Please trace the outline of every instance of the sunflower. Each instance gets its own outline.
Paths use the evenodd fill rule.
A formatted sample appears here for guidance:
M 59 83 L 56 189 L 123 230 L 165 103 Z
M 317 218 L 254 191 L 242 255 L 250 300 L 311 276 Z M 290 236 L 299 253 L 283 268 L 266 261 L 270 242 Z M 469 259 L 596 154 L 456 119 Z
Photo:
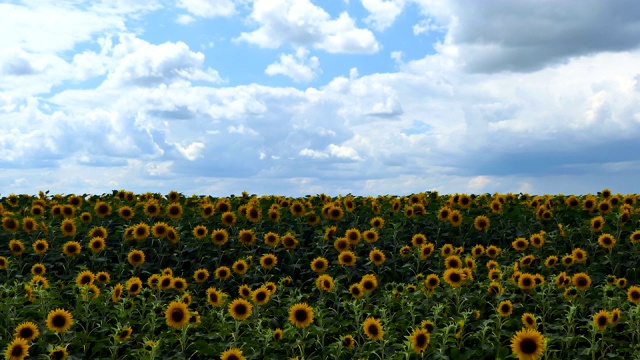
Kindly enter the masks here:
M 495 296 L 496 296 L 500 295 L 504 293 L 504 290 L 500 284 L 500 283 L 494 281 L 490 283 L 487 289 L 487 291 L 490 295 Z
M 353 267 L 355 264 L 357 259 L 355 253 L 351 252 L 353 251 L 346 250 L 346 251 L 341 252 L 338 257 L 338 260 L 341 265 L 348 267 Z
M 236 215 L 232 212 L 231 211 L 227 211 L 227 212 L 222 213 L 221 218 L 222 223 L 227 227 L 231 227 L 236 223 L 237 219 Z
M 41 276 L 45 274 L 46 272 L 46 267 L 44 264 L 40 263 L 35 263 L 31 268 L 31 272 L 33 275 L 37 275 Z M 2 264 L 0 264 L 0 269 L 2 269 Z M 5 266 L 6 268 L 6 263 Z
M 348 334 L 341 338 L 342 344 L 344 346 L 348 349 L 353 349 L 355 346 L 355 341 L 352 335 Z
M 184 278 L 180 277 L 173 277 L 172 280 L 172 287 L 176 290 L 180 292 L 185 291 L 188 286 L 188 284 L 186 280 Z
M 242 259 L 235 261 L 232 266 L 233 271 L 237 274 L 242 275 L 246 274 L 249 268 L 249 267 L 246 261 Z
M 79 242 L 75 241 L 68 241 L 70 242 L 66 242 L 63 246 L 63 252 L 66 256 L 73 257 L 80 254 L 82 248 Z
M 360 283 L 354 283 L 349 287 L 349 291 L 353 297 L 357 299 L 361 297 L 364 293 L 364 291 Z
M 111 206 L 107 203 L 103 201 L 98 201 L 94 207 L 94 211 L 98 217 L 103 218 L 110 215 L 112 210 Z
M 360 242 L 361 238 L 361 234 L 359 230 L 354 228 L 350 228 L 345 232 L 345 236 L 344 237 L 348 240 L 351 245 L 356 245 Z
M 573 255 L 566 255 L 562 257 L 562 264 L 566 267 L 573 265 L 575 261 L 575 259 Z
M 529 329 L 535 329 L 537 326 L 536 320 L 534 315 L 528 312 L 527 312 L 522 315 L 521 320 L 524 326 Z
M 18 337 L 16 337 L 9 345 L 6 351 L 5 350 L 5 355 L 6 359 L 11 360 L 22 360 L 29 356 L 29 349 L 28 340 Z
M 510 316 L 513 311 L 513 306 L 510 300 L 503 300 L 498 306 L 498 312 L 502 317 L 506 317 Z
M 465 279 L 466 275 L 460 270 L 456 268 L 448 268 L 444 273 L 443 277 L 445 281 L 446 282 L 451 286 L 455 288 L 461 286 L 462 283 Z
M 232 317 L 237 320 L 244 320 L 248 318 L 252 315 L 252 307 L 251 303 L 244 299 L 239 298 L 232 301 L 229 305 L 228 310 Z
M 521 273 L 520 277 L 518 279 L 517 285 L 521 290 L 526 291 L 533 289 L 536 284 L 533 275 L 526 273 Z
M 414 351 L 419 354 L 424 351 L 428 347 L 430 340 L 430 334 L 426 329 L 422 328 L 416 328 L 412 334 L 409 339 L 410 339 L 411 345 Z
M 377 242 L 379 238 L 379 234 L 375 231 L 371 230 L 365 230 L 362 234 L 363 237 L 366 242 L 371 244 Z
M 151 227 L 151 231 L 154 237 L 161 238 L 165 238 L 167 235 L 167 231 L 168 233 L 169 226 L 167 223 L 163 222 L 157 222 Z
M 178 203 L 171 203 L 166 209 L 166 215 L 170 217 L 171 219 L 176 220 L 180 219 L 181 218 L 183 213 L 183 209 L 181 205 Z
M 516 238 L 512 243 L 512 246 L 515 251 L 522 251 L 526 250 L 529 244 L 529 242 L 526 238 L 518 237 L 520 238 Z
M 219 291 L 215 288 L 211 287 L 207 289 L 207 299 L 208 303 L 215 307 L 220 306 L 224 303 L 224 294 Z
M 98 253 L 106 248 L 106 243 L 104 238 L 102 237 L 92 237 L 89 243 L 89 247 L 92 252 L 97 254 Z
M 310 266 L 312 271 L 319 273 L 323 272 L 327 270 L 329 264 L 327 259 L 323 257 L 317 257 L 311 261 Z
M 499 269 L 496 268 L 494 269 L 489 270 L 488 274 L 488 278 L 493 281 L 497 281 L 501 279 L 502 277 L 502 271 Z
M 268 210 L 268 217 L 271 221 L 276 223 L 280 221 L 281 216 L 279 210 L 277 209 L 272 208 Z
M 2 256 L 0 256 L 0 270 L 3 270 L 7 268 L 8 266 L 8 261 L 6 257 Z
M 544 263 L 546 267 L 551 268 L 555 266 L 558 262 L 558 257 L 554 255 L 548 256 Z
M 15 233 L 19 228 L 19 223 L 16 219 L 6 216 L 2 218 L 2 225 L 5 230 L 10 233 Z
M 342 219 L 344 215 L 344 210 L 339 206 L 338 206 L 333 205 L 329 207 L 328 212 L 329 217 L 331 220 L 338 221 L 342 220 Z
M 116 340 L 120 342 L 123 342 L 127 340 L 131 337 L 132 331 L 133 331 L 131 327 L 130 326 L 120 330 L 116 336 Z
M 63 360 L 67 359 L 68 355 L 68 353 L 64 347 L 58 346 L 54 348 L 49 352 L 49 356 L 54 360 Z
M 105 284 L 110 282 L 110 275 L 108 272 L 104 271 L 100 271 L 95 275 L 95 279 L 100 283 Z
M 198 283 L 202 283 L 206 281 L 209 277 L 210 275 L 207 269 L 201 268 L 199 269 L 197 269 L 194 273 L 194 280 Z
M 291 204 L 290 209 L 291 214 L 295 216 L 300 216 L 304 215 L 305 211 L 305 207 L 300 201 L 296 201 Z
M 289 320 L 291 324 L 299 328 L 304 328 L 309 326 L 313 322 L 314 314 L 313 308 L 305 303 L 296 303 L 289 308 Z
M 150 234 L 150 226 L 147 224 L 142 222 L 137 224 L 133 227 L 133 236 L 135 240 L 139 240 L 140 241 L 146 239 Z M 167 230 L 168 232 L 168 228 L 167 226 Z
M 262 218 L 262 213 L 260 208 L 255 206 L 249 206 L 246 211 L 246 216 L 249 221 L 253 223 L 255 223 L 259 222 Z
M 24 322 L 17 326 L 14 332 L 14 338 L 21 338 L 27 341 L 32 341 L 37 338 L 40 333 L 38 328 L 36 324 L 32 322 Z
M 445 265 L 446 268 L 449 269 L 453 268 L 458 269 L 462 266 L 462 262 L 459 256 L 455 255 L 452 255 L 447 257 L 444 261 Z
M 419 247 L 427 243 L 427 238 L 424 234 L 418 233 L 419 234 L 414 234 L 411 241 L 413 245 L 414 246 Z
M 37 222 L 32 218 L 27 216 L 23 218 L 22 223 L 22 227 L 25 232 L 29 234 L 35 231 L 38 227 Z
M 78 274 L 76 278 L 76 284 L 79 286 L 88 285 L 93 284 L 95 278 L 95 274 L 89 270 L 85 270 Z
M 627 292 L 627 300 L 635 304 L 640 304 L 640 287 L 636 286 L 630 286 Z
M 164 274 L 163 276 L 162 274 L 158 280 L 158 288 L 162 290 L 167 290 L 173 287 L 173 279 L 172 275 Z
M 373 228 L 380 229 L 383 227 L 385 222 L 383 218 L 379 216 L 376 216 L 370 220 L 370 224 Z
M 429 274 L 426 278 L 424 282 L 425 287 L 430 290 L 432 290 L 439 286 L 440 282 L 440 278 L 435 274 Z
M 47 328 L 52 331 L 59 333 L 65 332 L 69 330 L 73 324 L 73 318 L 71 313 L 63 309 L 58 308 L 49 312 L 46 320 Z
M 266 287 L 263 286 L 259 288 L 252 292 L 252 299 L 254 303 L 258 305 L 262 305 L 266 304 L 269 300 L 271 293 Z
M 635 230 L 630 236 L 630 241 L 635 244 L 638 243 L 640 243 L 640 230 Z
M 88 237 L 90 238 L 99 237 L 103 238 L 107 238 L 108 234 L 107 230 L 104 227 L 100 226 L 94 226 L 88 233 Z
M 380 250 L 378 249 L 372 249 L 369 254 L 369 258 L 372 263 L 377 266 L 381 265 L 385 262 L 386 258 L 385 254 Z
M 613 207 L 612 206 L 611 202 L 607 200 L 604 200 L 599 203 L 598 202 L 597 208 L 600 213 L 605 214 L 611 211 Z
M 326 228 L 324 233 L 323 238 L 328 241 L 329 241 L 333 240 L 337 231 L 337 227 L 336 226 L 333 226 Z
M 535 256 L 530 254 L 521 258 L 519 262 L 520 266 L 527 268 L 531 266 L 535 260 Z
M 273 232 L 269 232 L 265 234 L 264 235 L 264 243 L 269 246 L 274 247 L 278 245 L 280 241 L 279 235 Z
M 165 312 L 165 317 L 167 325 L 171 327 L 177 328 L 181 328 L 189 323 L 189 317 L 190 317 L 187 304 L 180 301 L 172 301 L 168 307 Z
M 597 216 L 591 219 L 591 231 L 596 232 L 597 232 L 601 231 L 604 226 L 605 222 L 602 216 Z
M 113 287 L 111 295 L 112 302 L 116 303 L 120 301 L 122 297 L 123 289 L 124 289 L 123 285 L 119 283 L 120 284 L 117 284 Z
M 200 239 L 204 238 L 208 233 L 208 230 L 206 226 L 202 225 L 197 225 L 194 229 L 193 227 L 192 234 L 193 234 L 195 238 Z
M 463 219 L 461 213 L 457 210 L 451 210 L 448 219 L 452 226 L 457 227 L 459 227 L 462 223 Z
M 601 310 L 593 316 L 592 323 L 600 332 L 605 331 L 609 322 L 610 322 L 609 315 L 609 313 L 605 310 Z
M 224 266 L 219 266 L 215 271 L 215 275 L 217 279 L 224 280 L 228 279 L 231 275 L 231 271 L 228 267 Z
M 129 220 L 135 216 L 135 212 L 134 211 L 131 207 L 127 206 L 123 206 L 118 209 L 118 214 L 121 218 L 125 220 Z
M 228 242 L 228 238 L 229 238 L 228 232 L 224 229 L 215 229 L 217 230 L 213 230 L 211 234 L 211 238 L 212 242 L 216 245 L 223 245 Z
M 255 243 L 256 237 L 255 233 L 250 229 L 242 229 L 238 234 L 238 241 L 246 246 L 250 246 L 254 244 Z
M 31 215 L 36 216 L 40 216 L 44 215 L 44 207 L 41 205 L 36 204 L 32 205 L 30 212 L 31 212 Z
M 445 244 L 441 249 L 441 256 L 445 258 L 451 255 L 453 255 L 455 250 L 452 244 Z
M 573 285 L 579 290 L 585 290 L 589 288 L 590 288 L 591 283 L 591 279 L 588 274 L 587 274 L 583 272 L 580 273 L 574 274 L 572 278 L 571 279 Z
M 620 279 L 616 279 L 615 283 L 618 288 L 625 288 L 627 284 L 627 279 L 625 278 L 618 278 Z
M 615 246 L 616 242 L 616 239 L 611 235 L 606 233 L 601 235 L 598 238 L 598 243 L 603 247 L 607 249 L 611 249 Z
M 10 240 L 9 244 L 9 248 L 12 254 L 18 256 L 23 254 L 25 250 L 25 247 L 21 240 L 12 239 L 14 240 Z
M 477 258 L 483 255 L 485 251 L 484 246 L 479 244 L 478 244 L 474 246 L 471 251 L 474 258 Z
M 272 333 L 272 338 L 274 342 L 278 342 L 278 341 L 282 340 L 283 336 L 283 333 L 282 329 L 278 328 Z
M 474 226 L 477 231 L 486 231 L 489 229 L 490 225 L 490 221 L 488 217 L 481 215 L 475 218 L 474 222 Z
M 332 277 L 328 275 L 324 274 L 321 274 L 316 280 L 316 286 L 319 290 L 327 292 L 329 292 L 333 289 L 334 285 L 334 282 Z
M 294 249 L 298 246 L 298 241 L 293 234 L 289 233 L 288 233 L 283 236 L 282 236 L 281 240 L 284 248 L 287 249 Z
M 609 317 L 609 322 L 611 325 L 615 326 L 619 323 L 622 314 L 620 309 L 618 308 L 615 309 L 610 312 Z
M 384 334 L 384 331 L 380 320 L 372 317 L 368 317 L 363 324 L 363 329 L 365 334 L 372 340 L 376 341 L 381 340 Z
M 145 253 L 141 250 L 134 249 L 129 252 L 127 257 L 129 264 L 130 264 L 135 267 L 142 265 L 145 261 Z
M 511 348 L 513 353 L 517 356 L 519 360 L 535 360 L 540 357 L 546 348 L 544 336 L 539 331 L 530 329 L 522 329 L 515 334 L 511 339 Z
M 240 286 L 239 285 L 238 291 L 239 295 L 243 298 L 246 299 L 250 297 L 252 293 L 251 289 L 249 285 L 244 284 Z
M 126 284 L 127 290 L 131 296 L 135 296 L 139 294 L 142 290 L 143 284 L 140 278 L 135 276 L 127 280 Z
M 246 358 L 242 355 L 242 351 L 238 348 L 232 348 L 223 352 L 220 357 L 221 360 L 245 360 Z
M 337 251 L 342 252 L 347 250 L 350 248 L 350 244 L 348 240 L 346 238 L 342 237 L 338 238 L 334 241 L 334 247 Z
M 491 245 L 486 248 L 486 255 L 492 259 L 494 259 L 499 256 L 501 252 L 499 248 L 493 245 Z

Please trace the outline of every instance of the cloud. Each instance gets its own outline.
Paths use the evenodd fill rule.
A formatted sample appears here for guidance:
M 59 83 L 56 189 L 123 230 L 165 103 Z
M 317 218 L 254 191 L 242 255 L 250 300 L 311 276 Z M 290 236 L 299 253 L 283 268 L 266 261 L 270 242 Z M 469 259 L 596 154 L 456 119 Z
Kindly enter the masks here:
M 466 71 L 478 73 L 491 73 L 503 71 L 525 72 L 538 71 L 549 65 L 566 64 L 570 59 L 602 52 L 615 52 L 636 49 L 640 44 L 640 19 L 637 15 L 640 11 L 640 3 L 630 0 L 607 2 L 596 0 L 588 0 L 581 3 L 578 8 L 574 2 L 528 0 L 522 1 L 494 0 L 469 3 L 461 0 L 445 1 L 414 0 L 421 6 L 424 15 L 446 23 L 448 30 L 444 45 L 456 48 Z
M 209 68 L 203 70 L 204 56 L 201 52 L 192 52 L 184 42 L 168 42 L 158 45 L 153 45 L 130 34 L 120 34 L 119 39 L 119 44 L 114 47 L 113 51 L 114 57 L 118 57 L 118 63 L 114 70 L 108 74 L 108 81 L 119 85 L 154 86 L 160 83 L 166 83 L 182 79 L 196 81 L 217 82 L 221 81 L 217 71 Z
M 371 14 L 364 20 L 366 24 L 371 24 L 377 31 L 383 31 L 388 28 L 394 23 L 396 18 L 401 14 L 404 9 L 405 4 L 405 0 L 361 0 L 362 6 Z
M 313 56 L 309 58 L 309 51 L 303 48 L 299 48 L 294 55 L 281 54 L 279 61 L 271 64 L 265 69 L 265 73 L 270 76 L 277 75 L 283 75 L 291 78 L 296 82 L 308 82 L 313 80 L 321 71 L 319 61 L 317 57 Z
M 185 9 L 192 14 L 199 17 L 210 18 L 221 16 L 225 17 L 233 15 L 236 11 L 235 6 L 232 0 L 177 0 L 176 7 Z
M 333 53 L 361 53 L 368 54 L 378 52 L 381 47 L 370 30 L 357 28 L 353 19 L 345 12 L 341 13 L 337 19 L 332 19 L 326 11 L 307 0 L 257 0 L 253 2 L 253 7 L 249 19 L 258 25 L 258 29 L 251 32 L 242 32 L 236 40 L 250 43 L 265 48 L 277 48 L 284 44 L 290 44 L 297 47 L 311 47 Z

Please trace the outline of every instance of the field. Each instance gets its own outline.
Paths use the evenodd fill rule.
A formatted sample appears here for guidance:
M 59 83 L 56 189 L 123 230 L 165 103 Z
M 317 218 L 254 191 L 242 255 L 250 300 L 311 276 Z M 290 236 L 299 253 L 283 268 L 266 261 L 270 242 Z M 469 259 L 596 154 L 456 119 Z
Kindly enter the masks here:
M 640 234 L 638 196 L 615 194 L 606 189 L 594 195 L 461 194 L 441 195 L 433 191 L 403 196 L 360 197 L 319 195 L 295 198 L 243 194 L 224 198 L 180 194 L 135 194 L 123 190 L 101 195 L 11 195 L 0 198 L 0 280 L 0 346 L 7 359 L 361 359 L 640 359 L 640 276 L 639 259 Z

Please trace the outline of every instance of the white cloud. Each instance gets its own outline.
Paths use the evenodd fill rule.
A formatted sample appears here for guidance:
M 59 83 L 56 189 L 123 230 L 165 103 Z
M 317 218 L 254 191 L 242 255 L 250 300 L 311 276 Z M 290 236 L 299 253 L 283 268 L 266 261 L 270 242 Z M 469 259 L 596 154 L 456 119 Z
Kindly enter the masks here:
M 382 31 L 393 25 L 397 16 L 401 14 L 404 9 L 405 4 L 405 0 L 361 0 L 362 5 L 370 14 L 365 20 L 366 24 L 371 24 L 377 31 Z
M 176 147 L 181 154 L 186 158 L 191 161 L 193 161 L 200 157 L 201 150 L 205 148 L 205 145 L 201 142 L 194 142 L 185 147 L 180 144 L 175 144 Z
M 321 71 L 319 61 L 317 57 L 313 56 L 309 58 L 309 51 L 303 48 L 299 48 L 294 55 L 281 54 L 279 61 L 271 64 L 265 69 L 265 73 L 272 76 L 275 75 L 283 75 L 291 78 L 296 82 L 308 82 L 314 79 Z
M 267 48 L 276 48 L 285 43 L 300 47 L 311 47 L 324 50 L 330 53 L 376 53 L 381 47 L 370 30 L 357 28 L 353 19 L 345 12 L 341 13 L 337 19 L 331 19 L 329 14 L 323 9 L 315 5 L 308 0 L 255 0 L 250 18 L 254 23 L 258 25 L 258 29 L 251 32 L 244 32 L 236 39 Z
M 232 0 L 177 0 L 176 7 L 185 9 L 195 16 L 209 18 L 220 16 L 230 16 L 236 13 L 235 5 Z
M 194 22 L 196 19 L 193 17 L 187 14 L 181 14 L 176 18 L 176 22 L 179 24 L 183 25 L 187 25 Z
M 120 43 L 114 47 L 113 54 L 117 58 L 118 63 L 114 70 L 108 74 L 108 81 L 120 85 L 154 86 L 160 83 L 165 83 L 181 79 L 197 81 L 217 82 L 221 81 L 217 71 L 209 68 L 203 70 L 204 54 L 190 51 L 189 47 L 183 42 L 172 43 L 168 42 L 158 45 L 153 45 L 130 34 L 120 34 L 119 39 Z

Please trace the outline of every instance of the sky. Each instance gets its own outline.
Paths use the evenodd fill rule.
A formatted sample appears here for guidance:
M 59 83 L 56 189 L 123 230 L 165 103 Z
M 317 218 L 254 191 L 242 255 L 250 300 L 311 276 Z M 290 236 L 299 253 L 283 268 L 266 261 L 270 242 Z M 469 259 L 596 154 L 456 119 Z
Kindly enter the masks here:
M 639 193 L 640 175 L 640 2 L 633 0 L 481 0 L 91 0 L 0 0 L 0 196 L 47 190 L 55 194 L 103 194 L 116 190 L 225 196 L 242 193 L 299 196 L 319 194 L 402 195 L 425 191 L 445 193 L 472 193 L 587 194 L 609 188 L 615 193 Z

